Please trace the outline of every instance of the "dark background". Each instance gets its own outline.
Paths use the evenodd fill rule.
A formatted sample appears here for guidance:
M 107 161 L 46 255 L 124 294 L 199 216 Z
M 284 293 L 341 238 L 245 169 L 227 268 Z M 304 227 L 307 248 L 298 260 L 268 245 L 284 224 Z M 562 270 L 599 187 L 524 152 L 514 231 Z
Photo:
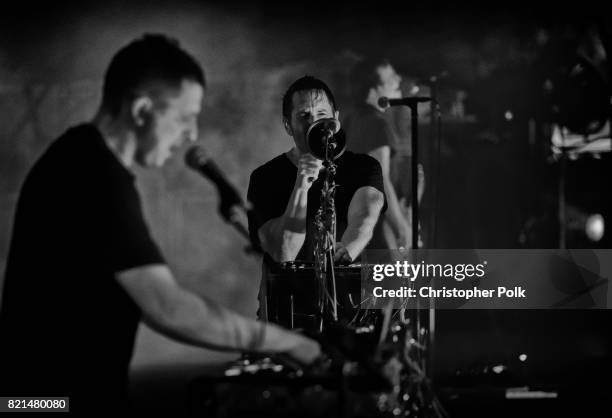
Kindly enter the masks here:
M 341 112 L 350 112 L 348 73 L 360 56 L 385 54 L 404 78 L 402 89 L 408 95 L 416 85 L 422 95 L 431 93 L 431 76 L 439 76 L 437 87 L 442 107 L 442 140 L 436 141 L 429 124 L 429 107 L 421 107 L 421 149 L 427 184 L 422 209 L 425 246 L 432 248 L 554 248 L 559 244 L 555 220 L 559 163 L 550 158 L 550 122 L 560 118 L 544 88 L 545 80 L 557 80 L 555 93 L 570 111 L 591 116 L 588 104 L 600 97 L 571 97 L 562 71 L 576 62 L 578 53 L 587 58 L 596 75 L 586 81 L 609 99 L 610 66 L 600 53 L 608 45 L 612 22 L 605 8 L 588 2 L 571 5 L 413 5 L 409 2 L 189 2 L 129 2 L 38 4 L 27 2 L 1 6 L 0 17 L 0 271 L 4 270 L 16 198 L 27 170 L 50 142 L 70 125 L 92 118 L 99 102 L 102 74 L 115 51 L 144 32 L 161 32 L 175 37 L 204 65 L 209 85 L 200 122 L 202 143 L 244 195 L 252 169 L 291 147 L 291 140 L 281 127 L 280 103 L 283 92 L 294 79 L 308 73 L 326 80 L 337 95 Z M 217 196 L 212 186 L 184 168 L 180 155 L 159 172 L 139 171 L 139 184 L 152 230 L 182 284 L 251 316 L 255 313 L 260 263 L 243 253 L 244 241 L 216 215 Z M 458 369 L 482 362 L 511 361 L 522 349 L 536 354 L 528 371 L 545 381 L 558 381 L 563 374 L 549 371 L 575 361 L 569 369 L 594 370 L 609 359 L 609 322 L 603 314 L 522 312 L 504 313 L 482 311 L 462 315 L 442 311 L 438 318 L 440 373 L 446 380 Z M 567 201 L 585 213 L 599 213 L 610 220 L 610 156 L 606 153 L 567 163 Z M 182 365 L 195 374 L 200 366 L 234 357 L 193 348 L 169 341 L 144 327 L 140 329 L 133 365 L 138 380 L 152 369 Z M 404 137 L 396 160 L 399 183 L 410 184 L 405 166 L 410 140 L 407 109 L 393 109 L 393 116 Z M 588 242 L 578 229 L 570 234 L 569 248 L 610 247 L 609 233 L 599 243 Z M 464 95 L 464 118 L 453 117 L 451 109 L 459 91 Z

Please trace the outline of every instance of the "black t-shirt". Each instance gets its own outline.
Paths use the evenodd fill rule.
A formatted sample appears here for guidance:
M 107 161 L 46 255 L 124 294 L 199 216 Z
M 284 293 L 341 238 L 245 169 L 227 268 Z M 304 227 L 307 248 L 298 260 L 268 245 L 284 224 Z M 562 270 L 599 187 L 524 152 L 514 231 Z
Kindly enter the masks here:
M 258 168 L 251 174 L 248 192 L 248 199 L 253 206 L 253 210 L 249 217 L 249 229 L 252 239 L 259 244 L 258 230 L 266 222 L 271 219 L 282 216 L 287 206 L 289 199 L 294 188 L 297 175 L 297 168 L 290 160 L 286 154 L 281 154 Z M 348 207 L 353 196 L 358 189 L 365 186 L 371 186 L 384 193 L 381 168 L 379 163 L 373 158 L 367 155 L 346 151 L 335 162 L 337 166 L 335 179 L 336 187 L 335 196 L 337 241 L 339 241 L 347 226 Z M 312 261 L 314 246 L 314 219 L 320 206 L 321 191 L 324 181 L 324 176 L 322 172 L 308 191 L 307 218 L 307 228 L 305 242 L 297 257 L 298 260 Z M 265 258 L 270 261 L 269 257 Z
M 11 244 L 7 264 L 0 320 L 1 362 L 4 369 L 0 375 L 2 395 L 37 396 L 71 396 L 71 408 L 97 403 L 93 396 L 99 397 L 100 407 L 120 401 L 127 386 L 127 374 L 141 311 L 115 279 L 115 273 L 131 268 L 165 262 L 151 237 L 142 213 L 140 198 L 135 187 L 135 179 L 110 150 L 94 125 L 82 125 L 69 130 L 52 144 L 34 166 L 23 184 L 16 210 Z

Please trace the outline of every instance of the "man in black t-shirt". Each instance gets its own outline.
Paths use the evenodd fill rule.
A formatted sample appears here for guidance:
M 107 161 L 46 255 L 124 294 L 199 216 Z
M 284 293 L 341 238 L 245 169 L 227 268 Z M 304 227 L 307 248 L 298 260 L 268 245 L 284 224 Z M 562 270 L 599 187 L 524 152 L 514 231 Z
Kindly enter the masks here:
M 51 144 L 29 173 L 22 187 L 16 211 L 0 314 L 0 396 L 69 396 L 71 410 L 85 412 L 119 412 L 125 401 L 128 367 L 132 354 L 136 329 L 141 316 L 151 327 L 177 340 L 208 348 L 284 352 L 306 364 L 320 354 L 319 344 L 303 336 L 245 318 L 183 288 L 175 279 L 150 235 L 142 211 L 132 172 L 134 166 L 161 167 L 181 143 L 197 139 L 197 121 L 205 86 L 204 75 L 199 65 L 173 40 L 161 35 L 146 35 L 121 49 L 114 57 L 105 75 L 102 104 L 93 121 L 71 129 Z
M 322 81 L 310 76 L 305 76 L 292 84 L 283 97 L 283 122 L 286 132 L 293 138 L 294 147 L 255 170 L 251 176 L 247 197 L 254 207 L 249 217 L 249 229 L 252 237 L 265 250 L 265 263 L 299 260 L 313 261 L 314 235 L 314 217 L 319 207 L 323 176 L 319 177 L 323 162 L 309 153 L 306 141 L 306 131 L 313 122 L 325 118 L 338 118 L 334 97 L 328 86 Z M 337 218 L 336 261 L 351 261 L 357 258 L 372 236 L 372 230 L 384 205 L 384 196 L 381 169 L 377 161 L 369 156 L 346 151 L 337 160 L 335 201 Z

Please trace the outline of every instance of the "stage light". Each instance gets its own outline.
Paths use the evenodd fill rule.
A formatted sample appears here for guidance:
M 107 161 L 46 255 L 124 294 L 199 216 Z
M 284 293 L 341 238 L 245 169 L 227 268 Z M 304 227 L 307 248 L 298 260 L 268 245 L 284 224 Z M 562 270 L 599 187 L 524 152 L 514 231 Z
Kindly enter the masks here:
M 588 217 L 586 221 L 585 227 L 585 231 L 587 236 L 590 240 L 595 242 L 600 241 L 604 234 L 605 230 L 605 224 L 603 216 L 600 214 L 593 214 Z
M 497 365 L 492 367 L 492 371 L 497 374 L 501 374 L 503 372 L 507 369 L 507 367 L 503 365 Z
M 598 213 L 589 213 L 572 205 L 568 205 L 567 209 L 568 221 L 568 230 L 584 233 L 589 240 L 593 242 L 598 242 L 603 238 L 605 231 L 605 221 L 603 216 Z

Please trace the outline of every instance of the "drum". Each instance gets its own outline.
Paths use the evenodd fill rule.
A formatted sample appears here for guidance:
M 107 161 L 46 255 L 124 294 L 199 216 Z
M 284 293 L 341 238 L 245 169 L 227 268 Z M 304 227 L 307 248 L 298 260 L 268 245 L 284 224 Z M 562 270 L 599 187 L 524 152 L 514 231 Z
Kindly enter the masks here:
M 302 329 L 308 332 L 320 332 L 322 317 L 318 305 L 319 285 L 316 278 L 314 263 L 301 261 L 292 261 L 270 265 L 266 277 L 266 299 L 268 320 L 292 329 Z M 359 311 L 361 300 L 361 264 L 355 264 L 347 266 L 337 266 L 333 269 L 335 273 L 338 310 L 338 320 L 350 322 Z

